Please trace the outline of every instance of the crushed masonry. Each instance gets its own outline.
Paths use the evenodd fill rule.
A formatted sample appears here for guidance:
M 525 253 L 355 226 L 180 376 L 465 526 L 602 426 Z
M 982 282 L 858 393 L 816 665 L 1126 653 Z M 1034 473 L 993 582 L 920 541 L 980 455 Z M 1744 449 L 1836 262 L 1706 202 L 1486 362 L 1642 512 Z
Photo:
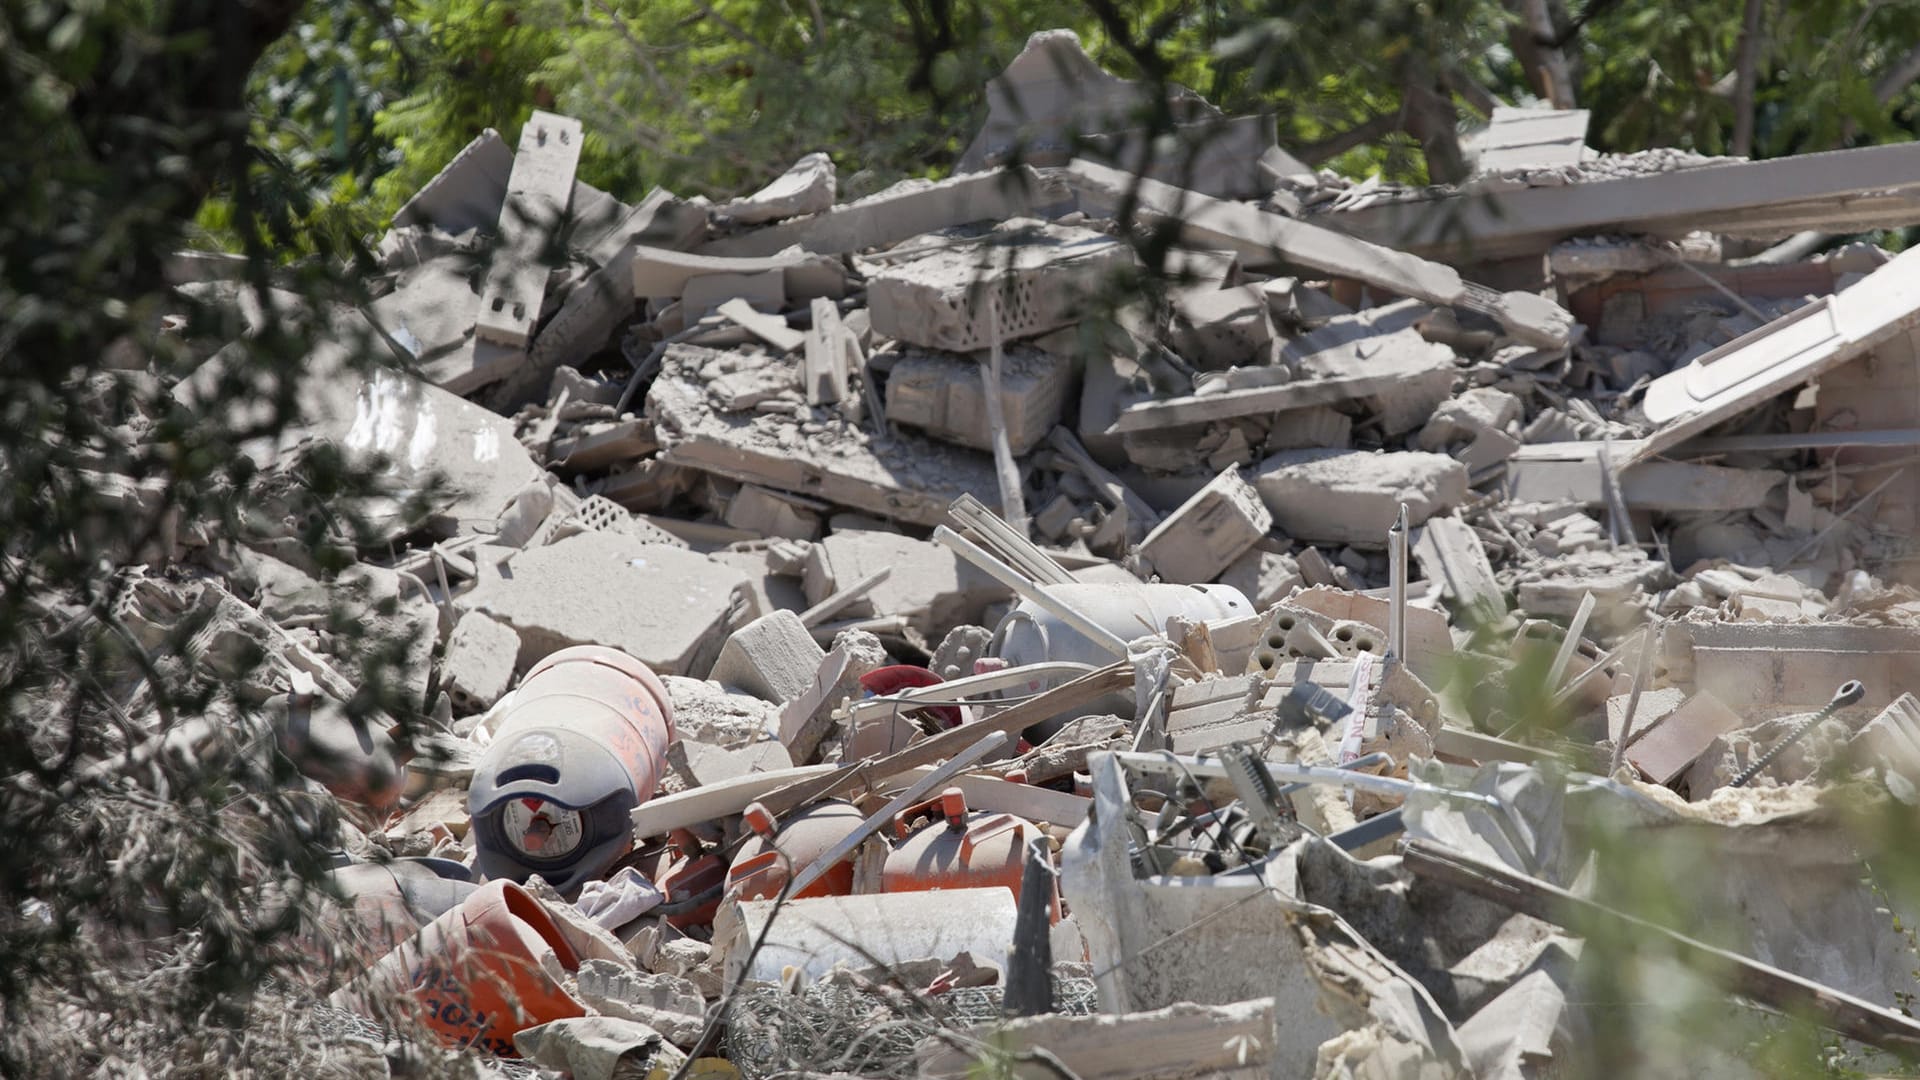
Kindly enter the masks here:
M 1463 184 L 1414 189 L 1313 171 L 1274 145 L 1271 117 L 1227 117 L 1190 90 L 1157 102 L 1060 32 L 1038 35 L 987 88 L 986 121 L 950 179 L 910 180 L 857 200 L 850 147 L 808 154 L 753 193 L 711 203 L 654 189 L 633 205 L 575 180 L 584 125 L 536 111 L 516 138 L 483 132 L 394 215 L 365 310 L 337 312 L 299 387 L 303 426 L 247 455 L 284 486 L 324 447 L 382 463 L 393 485 L 347 571 L 303 559 L 292 517 L 240 539 L 188 521 L 133 553 L 115 618 L 142 645 L 205 618 L 201 665 L 227 679 L 248 651 L 273 658 L 244 696 L 268 703 L 281 751 L 356 823 L 334 919 L 370 936 L 337 1006 L 422 997 L 418 964 L 456 969 L 428 1021 L 443 1038 L 581 1073 L 596 1053 L 672 1072 L 687 1051 L 729 1057 L 726 1075 L 828 1074 L 841 1058 L 801 1056 L 800 1035 L 859 1026 L 873 1075 L 1545 1076 L 1584 1054 L 1591 1009 L 1575 985 L 1601 946 L 1573 936 L 1605 920 L 1720 991 L 1806 1018 L 1855 1043 L 1910 1052 L 1920 1027 L 1896 1008 L 1919 990 L 1897 934 L 1913 907 L 1830 810 L 1920 804 L 1920 465 L 1920 256 L 1856 243 L 1790 260 L 1748 258 L 1788 232 L 1920 224 L 1915 146 L 1876 146 L 1760 161 L 1589 148 L 1586 111 L 1494 107 Z M 342 598 L 396 655 L 434 752 L 405 757 L 393 730 L 344 717 L 368 670 L 323 630 L 329 600 Z M 212 721 L 198 719 L 92 767 L 108 771 L 199 745 Z M 235 355 L 216 349 L 172 390 L 181 407 L 207 409 Z M 180 290 L 260 314 L 201 260 L 175 260 Z M 1651 909 L 1633 888 L 1640 871 L 1671 879 L 1685 904 Z M 361 374 L 345 358 L 364 343 L 404 366 Z M 154 496 L 141 477 L 100 479 L 128 507 Z

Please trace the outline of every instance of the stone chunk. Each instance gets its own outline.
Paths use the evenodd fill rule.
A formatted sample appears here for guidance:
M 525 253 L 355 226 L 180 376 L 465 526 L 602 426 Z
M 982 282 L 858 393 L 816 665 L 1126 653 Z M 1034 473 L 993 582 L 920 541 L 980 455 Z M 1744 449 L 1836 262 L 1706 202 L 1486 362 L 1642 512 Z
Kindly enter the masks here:
M 1273 360 L 1274 330 L 1266 297 L 1256 286 L 1203 292 L 1187 291 L 1173 300 L 1176 318 L 1172 334 L 1173 347 L 1192 365 L 1209 369 L 1266 364 Z
M 512 679 L 521 645 L 520 637 L 512 628 L 475 610 L 462 617 L 449 637 L 441 667 L 441 686 L 449 692 L 456 708 L 464 714 L 483 711 L 492 706 L 505 692 Z
M 728 638 L 707 678 L 730 689 L 779 704 L 806 693 L 825 654 L 795 613 L 779 609 L 747 624 Z
M 482 581 L 460 601 L 467 610 L 485 612 L 517 629 L 522 641 L 522 667 L 558 649 L 574 644 L 601 644 L 621 649 L 662 674 L 684 675 L 703 668 L 719 650 L 736 590 L 747 583 L 744 573 L 682 548 L 646 543 L 616 533 L 589 531 L 512 556 L 505 571 L 482 565 Z
M 920 428 L 935 437 L 963 446 L 992 451 L 992 431 L 988 422 L 982 370 L 979 362 L 963 357 L 931 353 L 911 353 L 895 363 L 886 383 L 886 419 Z M 1043 441 L 1059 421 L 1073 381 L 1070 360 L 1035 348 L 1013 347 L 1005 352 L 1000 388 L 1001 408 L 1013 454 L 1023 456 Z
M 848 700 L 864 693 L 859 679 L 891 662 L 884 648 L 873 634 L 859 630 L 846 630 L 836 636 L 831 651 L 825 653 L 806 689 L 786 702 L 779 717 L 779 736 L 795 765 L 811 764 L 819 760 L 827 739 L 836 725 L 835 711 Z
M 1163 581 L 1185 584 L 1209 583 L 1268 533 L 1274 517 L 1237 468 L 1227 468 L 1152 531 L 1137 549 Z
M 1257 470 L 1253 483 L 1280 529 L 1295 538 L 1314 541 L 1382 545 L 1402 503 L 1406 503 L 1411 527 L 1466 500 L 1469 478 L 1464 465 L 1444 455 L 1420 452 L 1373 453 L 1364 451 L 1311 449 L 1282 452 L 1267 459 Z
M 1503 461 L 1519 448 L 1520 443 L 1508 429 L 1522 418 L 1522 403 L 1513 395 L 1493 388 L 1473 388 L 1440 405 L 1418 435 L 1416 445 L 1420 450 L 1450 453 L 1467 465 L 1470 471 L 1477 474 Z

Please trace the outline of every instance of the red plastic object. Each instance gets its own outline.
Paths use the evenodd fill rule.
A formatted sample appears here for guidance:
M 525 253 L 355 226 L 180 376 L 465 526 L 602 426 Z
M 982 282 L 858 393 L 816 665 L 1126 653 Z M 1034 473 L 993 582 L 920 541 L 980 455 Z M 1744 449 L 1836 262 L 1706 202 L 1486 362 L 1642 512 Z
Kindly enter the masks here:
M 390 952 L 330 999 L 335 1006 L 378 1009 L 383 1002 L 410 997 L 420 1007 L 422 1021 L 450 1046 L 481 1048 L 497 1056 L 517 1056 L 512 1037 L 524 1029 L 555 1020 L 585 1015 L 585 1007 L 547 972 L 546 958 L 552 957 L 565 972 L 578 970 L 579 959 L 542 903 L 524 888 L 503 880 L 486 884 Z
M 678 929 L 710 924 L 717 913 L 722 899 L 722 888 L 727 878 L 727 865 L 715 854 L 709 853 L 690 831 L 679 828 L 669 835 L 669 844 L 675 856 L 655 882 L 665 895 L 665 906 L 684 905 L 710 893 L 710 899 L 686 910 L 675 910 L 665 915 L 664 922 Z
M 1007 887 L 1018 900 L 1025 862 L 1024 853 L 1027 839 L 1039 835 L 1036 825 L 1010 814 L 990 814 L 969 811 L 962 790 L 948 787 L 936 798 L 908 808 L 895 817 L 894 830 L 898 840 L 882 872 L 882 892 L 904 892 L 956 888 Z M 912 824 L 916 817 L 938 806 L 941 818 L 914 831 Z M 1060 904 L 1056 886 L 1051 901 L 1052 921 L 1060 919 Z
M 859 679 L 861 686 L 875 696 L 883 696 L 907 689 L 938 685 L 944 681 L 936 674 L 928 669 L 911 665 L 892 665 L 875 669 Z M 930 713 L 940 718 L 943 728 L 958 727 L 963 721 L 963 714 L 958 706 L 925 706 L 918 710 Z
M 854 832 L 864 819 L 855 805 L 837 800 L 818 804 L 790 816 L 784 823 L 777 823 L 761 803 L 750 804 L 743 816 L 751 834 L 743 842 L 728 874 L 727 896 L 745 899 L 769 899 L 777 897 L 791 876 L 808 866 Z M 792 898 L 850 895 L 853 891 L 854 857 L 852 853 Z

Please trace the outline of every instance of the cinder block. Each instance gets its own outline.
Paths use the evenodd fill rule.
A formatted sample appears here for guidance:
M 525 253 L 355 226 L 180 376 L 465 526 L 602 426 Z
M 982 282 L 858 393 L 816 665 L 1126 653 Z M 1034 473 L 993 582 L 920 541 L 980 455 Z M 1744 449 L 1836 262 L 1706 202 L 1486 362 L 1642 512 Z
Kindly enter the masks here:
M 464 715 L 489 709 L 505 692 L 512 679 L 521 644 L 520 637 L 514 629 L 480 612 L 467 612 L 455 626 L 448 640 L 441 666 L 441 686 L 448 691 L 457 710 Z
M 806 693 L 825 654 L 796 613 L 786 610 L 778 610 L 755 620 L 729 636 L 707 678 L 730 689 L 776 703 L 783 703 Z
M 1209 583 L 1269 532 L 1274 518 L 1255 490 L 1241 476 L 1238 468 L 1228 468 L 1157 526 L 1140 545 L 1139 552 L 1164 581 L 1187 584 Z

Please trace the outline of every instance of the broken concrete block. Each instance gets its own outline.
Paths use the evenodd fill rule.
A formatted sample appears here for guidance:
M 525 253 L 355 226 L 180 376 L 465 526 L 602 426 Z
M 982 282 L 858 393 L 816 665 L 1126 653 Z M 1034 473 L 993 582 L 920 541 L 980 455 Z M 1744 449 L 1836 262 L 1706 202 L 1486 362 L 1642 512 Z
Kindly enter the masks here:
M 491 707 L 505 692 L 512 679 L 521 646 L 519 635 L 512 628 L 477 611 L 470 611 L 459 620 L 448 639 L 441 667 L 440 685 L 451 694 L 456 709 L 463 714 L 483 711 Z
M 1264 461 L 1255 472 L 1253 484 L 1272 513 L 1275 525 L 1289 535 L 1301 540 L 1382 545 L 1402 503 L 1407 506 L 1409 525 L 1418 525 L 1467 499 L 1468 475 L 1464 465 L 1444 455 L 1419 452 L 1376 453 L 1317 449 L 1280 452 Z
M 469 143 L 395 213 L 391 220 L 394 227 L 432 226 L 455 236 L 470 229 L 490 231 L 496 224 L 514 163 L 514 151 L 494 129 L 486 129 Z
M 812 325 L 805 335 L 804 352 L 805 373 L 802 382 L 811 405 L 834 404 L 849 398 L 851 377 L 865 371 L 865 357 L 857 334 L 842 321 L 837 305 L 823 297 L 812 300 L 810 311 Z
M 1254 116 L 1228 119 L 1191 89 L 1169 85 L 1163 90 L 1176 128 L 1173 136 L 1149 147 L 1140 128 L 1143 112 L 1154 107 L 1152 84 L 1118 78 L 1102 69 L 1085 51 L 1073 30 L 1056 29 L 1036 32 L 1002 72 L 986 83 L 988 114 L 984 125 L 956 166 L 963 173 L 980 172 L 1013 160 L 1044 166 L 1065 165 L 1074 151 L 1096 150 L 1102 160 L 1134 166 L 1145 159 L 1147 175 L 1168 181 L 1184 180 L 1209 195 L 1224 198 L 1253 198 L 1270 194 L 1274 187 L 1261 172 L 1261 162 L 1271 153 L 1283 159 L 1272 164 L 1283 173 L 1311 171 L 1276 149 L 1272 117 Z
M 991 452 L 992 432 L 987 417 L 982 366 L 973 359 L 934 353 L 908 352 L 896 361 L 888 376 L 885 399 L 887 420 L 920 428 L 936 438 Z M 1000 388 L 1001 408 L 1013 454 L 1022 456 L 1041 443 L 1058 423 L 1072 385 L 1072 367 L 1068 359 L 1037 349 L 1016 345 L 1005 351 Z
M 749 196 L 732 200 L 716 209 L 715 213 L 742 225 L 761 224 L 828 210 L 834 205 L 837 189 L 837 177 L 832 160 L 825 152 L 813 152 L 802 157 L 782 175 Z
M 640 244 L 634 246 L 631 265 L 635 298 L 677 298 L 683 295 L 690 281 L 703 276 L 722 274 L 751 275 L 775 270 L 781 273 L 786 297 L 793 302 L 824 296 L 835 300 L 845 295 L 846 271 L 837 261 L 798 251 L 785 251 L 763 258 L 729 258 L 682 252 Z
M 1116 417 L 1112 431 L 1123 432 L 1209 422 L 1358 400 L 1362 402 L 1389 436 L 1417 429 L 1449 392 L 1458 366 L 1452 349 L 1425 340 L 1413 326 L 1431 308 L 1410 300 L 1328 321 L 1322 328 L 1290 340 L 1281 351 L 1283 366 L 1261 366 L 1205 373 L 1196 379 L 1193 396 L 1147 401 L 1126 408 Z
M 982 623 L 987 606 L 1010 599 L 1010 590 L 942 545 L 893 533 L 858 531 L 835 533 L 813 547 L 804 581 L 809 604 L 817 604 L 837 590 L 885 568 L 891 572 L 870 590 L 865 600 L 848 607 L 849 615 L 874 611 L 905 616 L 909 624 L 934 641 L 956 625 Z
M 1087 356 L 1082 382 L 1076 433 L 1090 455 L 1106 466 L 1119 467 L 1128 460 L 1121 434 L 1109 432 L 1123 411 L 1130 406 L 1154 400 L 1155 396 L 1143 372 L 1134 361 L 1116 353 Z
M 1274 520 L 1257 491 L 1243 479 L 1238 468 L 1228 468 L 1154 529 L 1136 550 L 1164 581 L 1187 584 L 1210 583 L 1236 559 L 1266 536 Z
M 1278 259 L 1378 287 L 1387 292 L 1436 304 L 1465 306 L 1495 318 L 1514 340 L 1545 348 L 1562 348 L 1569 342 L 1574 320 L 1564 309 L 1538 295 L 1525 292 L 1502 293 L 1466 282 L 1450 267 L 1248 205 L 1216 199 L 1079 158 L 1068 167 L 1069 179 L 1081 196 L 1083 209 L 1111 212 L 1125 201 L 1148 225 L 1173 224 L 1188 243 L 1205 248 L 1234 250 L 1252 269 L 1271 265 Z
M 1849 742 L 1849 752 L 1855 764 L 1885 771 L 1889 788 L 1904 802 L 1913 803 L 1920 784 L 1920 700 L 1910 693 L 1903 693 L 1857 732 Z M 1898 780 L 1904 780 L 1907 786 L 1904 790 L 1899 787 Z
M 1624 757 L 1658 784 L 1671 784 L 1699 758 L 1716 738 L 1745 726 L 1748 722 L 1705 690 L 1690 697 L 1676 687 L 1643 691 L 1634 716 L 1635 733 L 1658 721 L 1660 726 L 1626 749 Z M 1623 737 L 1621 730 L 1628 695 L 1617 695 L 1607 700 L 1609 738 L 1617 742 Z
M 1123 242 L 1090 229 L 1017 219 L 1004 223 L 980 239 L 954 241 L 917 258 L 886 262 L 868 278 L 868 305 L 874 332 L 909 343 L 963 353 L 1040 334 L 1079 322 L 1086 302 L 1108 274 L 1132 263 L 1131 248 Z
M 1520 399 L 1503 391 L 1482 387 L 1470 389 L 1438 406 L 1417 437 L 1415 446 L 1424 451 L 1450 453 L 1467 465 L 1470 473 L 1477 475 L 1499 464 L 1516 451 L 1521 443 L 1507 430 L 1521 419 L 1523 410 Z
M 954 498 L 969 492 L 996 505 L 998 486 L 989 456 L 902 432 L 880 443 L 829 426 L 812 432 L 794 417 L 760 413 L 745 416 L 717 412 L 708 399 L 709 383 L 721 367 L 779 366 L 789 380 L 795 379 L 792 362 L 676 345 L 668 348 L 661 373 L 647 395 L 647 410 L 664 448 L 659 461 L 805 495 L 900 521 L 930 526 L 942 523 Z
M 788 700 L 779 714 L 778 735 L 796 765 L 812 764 L 819 759 L 837 723 L 834 713 L 847 701 L 865 694 L 859 679 L 891 662 L 884 648 L 873 634 L 859 630 L 846 630 L 835 636 L 832 649 L 823 656 L 806 691 Z
M 1270 363 L 1273 358 L 1274 329 L 1265 295 L 1257 288 L 1248 287 L 1204 292 L 1183 292 L 1173 299 L 1174 323 L 1171 334 L 1173 348 L 1192 366 L 1209 370 Z
M 821 531 L 821 512 L 828 507 L 815 501 L 774 492 L 756 485 L 746 484 L 728 502 L 724 520 L 728 526 L 772 538 L 811 540 L 819 536 Z
M 559 227 L 571 201 L 574 178 L 584 138 L 580 121 L 535 109 L 523 127 L 497 229 L 499 240 L 487 275 L 475 328 L 477 338 L 524 351 L 532 342 L 534 325 L 539 320 L 550 269 L 546 255 L 553 232 Z
M 767 314 L 753 308 L 745 299 L 736 297 L 719 305 L 717 312 L 742 327 L 779 352 L 788 353 L 801 348 L 805 342 L 805 335 L 791 328 L 783 317 Z
M 1256 548 L 1243 554 L 1218 575 L 1217 582 L 1237 589 L 1251 600 L 1255 612 L 1263 612 L 1305 584 L 1297 562 L 1289 556 Z
M 1464 612 L 1478 612 L 1497 621 L 1508 613 L 1504 590 L 1499 586 L 1479 536 L 1457 516 L 1434 517 L 1414 533 L 1411 552 L 1427 580 L 1439 584 Z
M 766 313 L 779 313 L 787 304 L 784 273 L 779 270 L 765 270 L 751 273 L 715 273 L 692 278 L 686 282 L 681 298 L 681 316 L 690 325 L 717 311 L 728 300 L 742 300 L 755 311 Z
M 508 574 L 483 567 L 480 583 L 458 601 L 465 610 L 485 612 L 517 629 L 522 640 L 521 667 L 568 645 L 597 644 L 620 648 L 659 673 L 681 675 L 705 668 L 720 648 L 736 590 L 745 584 L 745 574 L 685 549 L 645 543 L 616 533 L 589 531 L 511 557 Z
M 1810 711 L 1827 703 L 1839 682 L 1857 678 L 1865 684 L 1867 701 L 1888 701 L 1903 693 L 1920 692 L 1920 630 L 1899 626 L 1850 625 L 1839 623 L 1768 624 L 1725 622 L 1700 622 L 1682 619 L 1668 623 L 1665 638 L 1675 667 L 1690 661 L 1693 685 L 1710 693 L 1751 723 L 1799 711 Z
M 727 640 L 707 677 L 733 691 L 747 693 L 773 703 L 783 703 L 806 693 L 825 654 L 797 615 L 791 611 L 781 610 L 762 616 L 733 633 Z
M 1629 509 L 1674 513 L 1749 509 L 1763 504 L 1772 490 L 1786 482 L 1786 473 L 1772 470 L 1746 469 L 1659 459 L 1624 468 L 1617 456 L 1611 462 L 1617 471 L 1618 493 Z M 1598 442 L 1594 442 L 1527 444 L 1506 460 L 1505 492 L 1511 501 L 1547 503 L 1572 502 L 1595 507 L 1606 504 Z

